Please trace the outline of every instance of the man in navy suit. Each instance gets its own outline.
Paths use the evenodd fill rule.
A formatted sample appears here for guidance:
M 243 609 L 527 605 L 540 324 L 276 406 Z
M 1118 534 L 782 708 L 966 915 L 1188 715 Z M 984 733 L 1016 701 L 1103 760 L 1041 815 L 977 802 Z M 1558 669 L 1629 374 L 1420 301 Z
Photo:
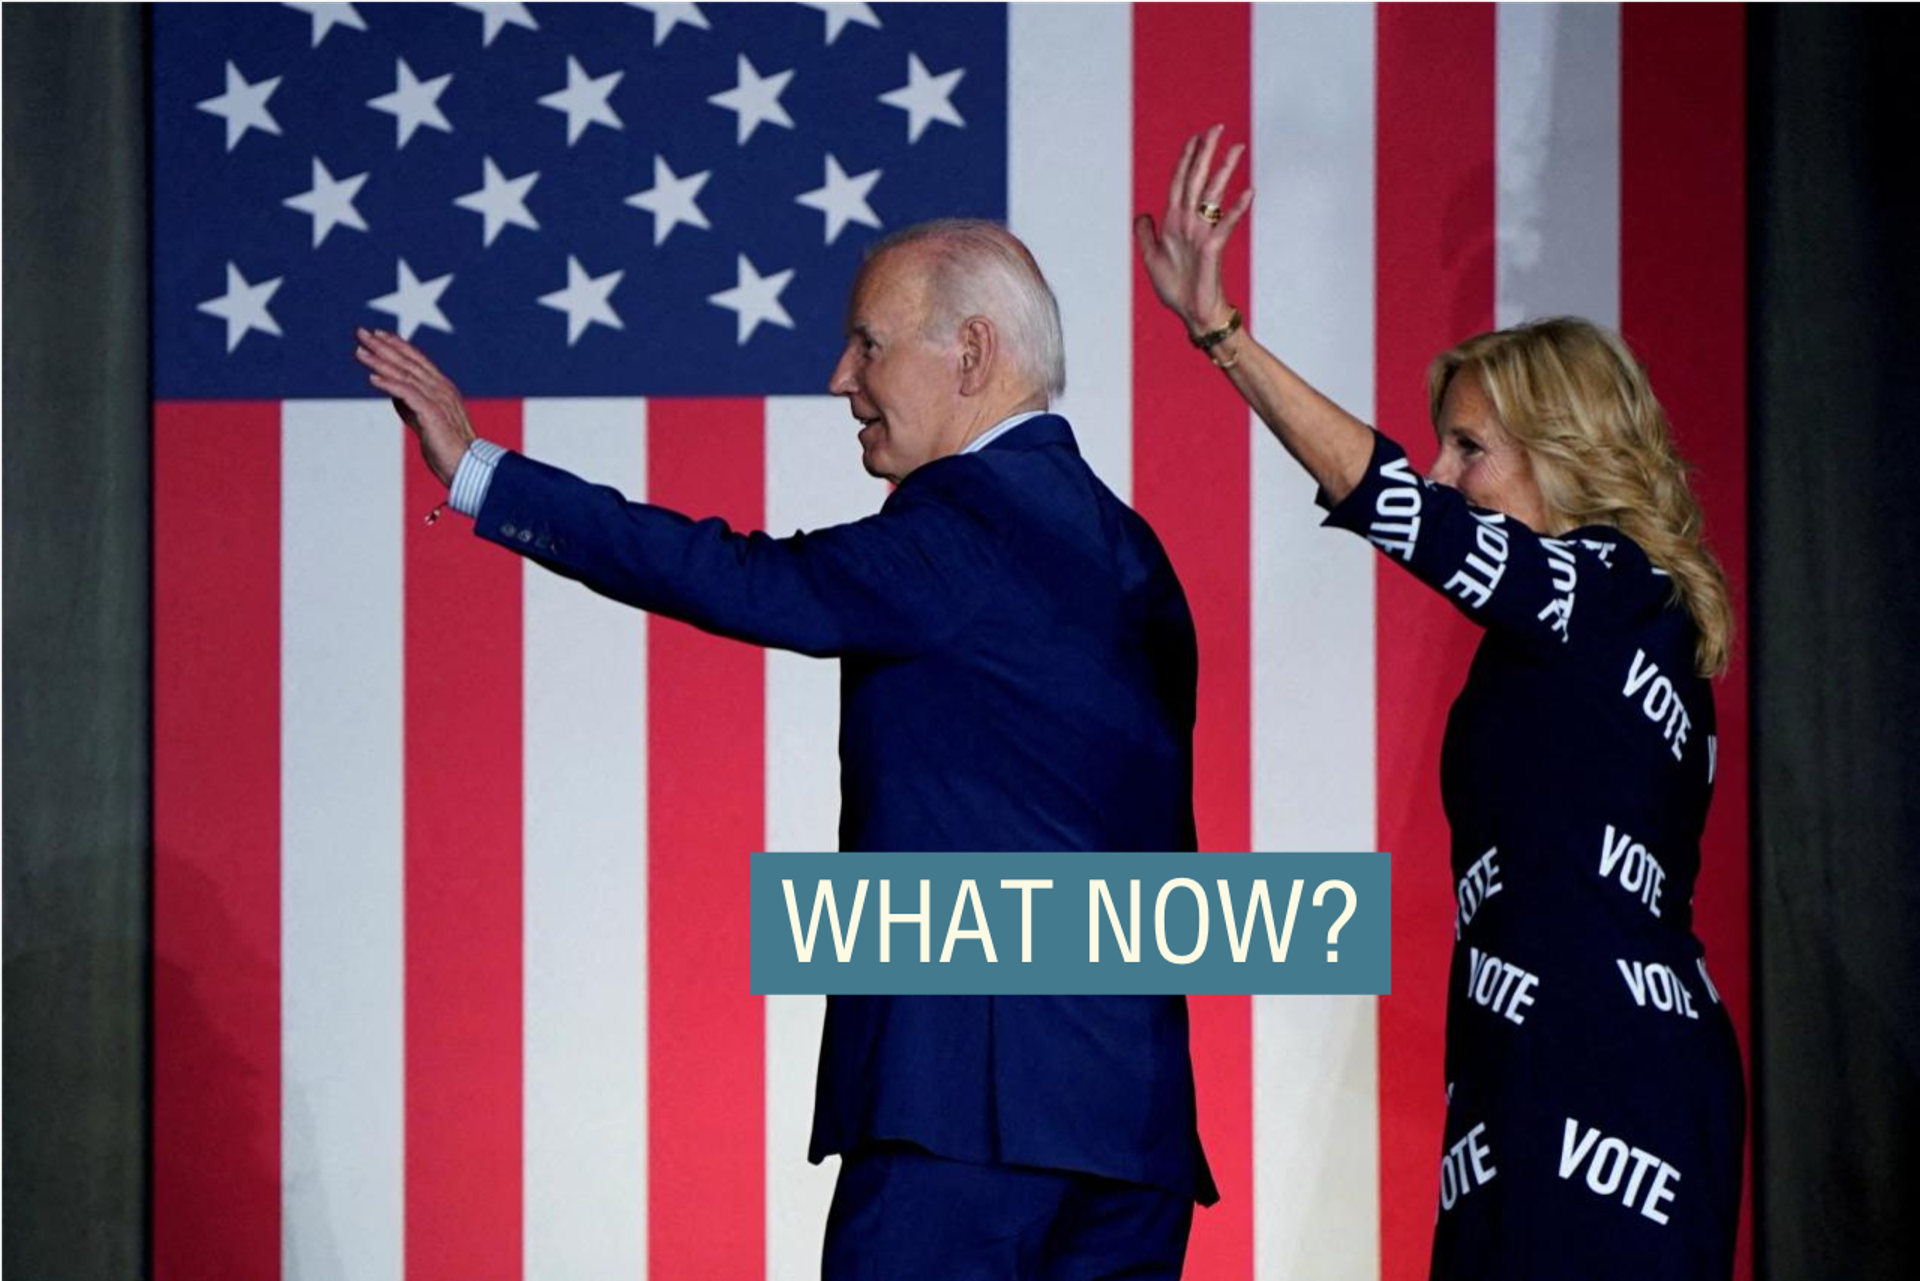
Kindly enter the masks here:
M 1190 851 L 1197 848 L 1190 792 L 1197 650 L 1185 595 L 1154 533 L 1085 466 L 1066 421 L 1045 411 L 1065 383 L 1057 304 L 1026 247 L 996 224 L 950 220 L 907 229 L 878 245 L 856 281 L 831 392 L 848 398 L 868 471 L 897 485 L 875 517 L 780 540 L 643 504 L 474 438 L 455 387 L 416 350 L 392 334 L 361 330 L 359 356 L 420 438 L 423 455 L 480 535 L 615 599 L 739 639 L 842 660 L 842 848 L 861 851 Z M 1218 1199 L 1197 1136 L 1184 997 L 838 997 L 828 1000 L 809 1159 L 843 1156 L 824 1252 L 827 1277 L 1178 1276 L 1195 1203 Z

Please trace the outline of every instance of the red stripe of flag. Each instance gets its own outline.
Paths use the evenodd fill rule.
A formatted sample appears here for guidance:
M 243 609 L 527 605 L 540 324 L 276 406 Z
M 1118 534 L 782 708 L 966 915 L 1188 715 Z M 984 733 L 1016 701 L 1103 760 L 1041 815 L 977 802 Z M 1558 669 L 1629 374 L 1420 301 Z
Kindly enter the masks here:
M 394 447 L 404 452 L 404 607 L 406 1267 L 410 1281 L 519 1277 L 522 1259 L 522 567 L 517 559 L 472 540 L 462 522 L 426 527 L 421 517 L 447 494 L 421 463 L 415 443 L 402 432 Z M 473 402 L 467 408 L 479 435 L 517 450 L 522 436 L 519 402 Z
M 1228 382 L 1188 345 L 1136 266 L 1133 291 L 1134 503 L 1161 537 L 1190 599 L 1201 648 L 1194 792 L 1202 850 L 1251 849 L 1251 748 L 1250 437 L 1245 406 Z M 1186 136 L 1216 123 L 1225 125 L 1223 146 L 1251 135 L 1251 9 L 1242 5 L 1139 6 L 1134 12 L 1134 202 L 1159 219 L 1165 207 L 1168 175 Z M 1192 999 L 1192 1036 L 1201 1132 L 1223 1198 L 1220 1204 L 1196 1219 L 1187 1267 L 1195 1277 L 1251 1277 L 1253 1269 L 1252 1048 L 1251 1002 L 1245 996 L 1205 996 Z M 1251 319 L 1247 257 L 1229 256 L 1225 289 Z
M 152 1267 L 158 1281 L 272 1281 L 281 1266 L 280 1021 L 280 411 L 276 403 L 160 403 L 154 421 L 154 584 L 153 1218 Z
M 1623 332 L 1649 369 L 1655 391 L 1668 411 L 1682 452 L 1696 466 L 1694 485 L 1704 507 L 1706 533 L 1733 584 L 1738 639 L 1745 640 L 1746 535 L 1744 17 L 1742 6 L 1631 6 L 1622 11 L 1621 236 Z M 1714 800 L 1703 843 L 1695 920 L 1717 986 L 1745 1046 L 1750 1043 L 1749 919 L 1748 692 L 1743 643 L 1726 678 L 1715 686 L 1719 743 Z M 1737 1276 L 1751 1276 L 1751 1171 L 1744 1189 Z
M 648 618 L 648 746 L 649 1226 L 651 1275 L 678 1278 L 758 1277 L 765 1269 L 764 1010 L 749 988 L 748 857 L 764 843 L 764 655 L 754 647 L 705 635 L 675 621 Z M 695 516 L 719 515 L 742 532 L 764 525 L 764 406 L 759 400 L 656 400 L 649 404 L 648 499 Z
M 1494 308 L 1495 16 L 1491 5 L 1386 6 L 1378 10 L 1377 165 L 1377 420 L 1423 467 L 1433 453 L 1423 375 L 1430 358 L 1463 337 L 1492 328 Z M 1394 854 L 1398 871 L 1392 926 L 1396 961 L 1393 994 L 1379 1001 L 1382 1276 L 1391 1279 L 1425 1277 L 1428 1266 L 1444 1116 L 1444 1015 L 1451 933 L 1447 829 L 1438 792 L 1440 745 L 1448 706 L 1463 682 L 1478 633 L 1441 599 L 1395 565 L 1376 568 L 1378 822 L 1380 847 Z

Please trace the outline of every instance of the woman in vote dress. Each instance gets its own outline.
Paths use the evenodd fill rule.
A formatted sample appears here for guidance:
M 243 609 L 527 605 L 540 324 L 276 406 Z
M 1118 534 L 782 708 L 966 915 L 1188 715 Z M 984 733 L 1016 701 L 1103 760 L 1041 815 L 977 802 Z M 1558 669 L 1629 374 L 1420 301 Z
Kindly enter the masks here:
M 1726 1278 L 1731 1274 L 1743 1167 L 1744 1089 L 1737 1043 L 1692 931 L 1691 902 L 1716 759 L 1712 678 L 1725 670 L 1733 625 L 1723 574 L 1701 540 L 1701 514 L 1642 368 L 1617 336 L 1582 320 L 1548 320 L 1471 338 L 1434 359 L 1427 380 L 1439 459 L 1424 479 L 1399 447 L 1322 396 L 1255 340 L 1222 293 L 1220 259 L 1253 194 L 1221 207 L 1240 147 L 1213 168 L 1219 129 L 1189 141 L 1175 169 L 1161 224 L 1143 214 L 1135 228 L 1155 292 L 1319 486 L 1328 523 L 1363 535 L 1485 630 L 1447 724 L 1440 771 L 1458 898 L 1446 1038 L 1447 1114 L 1431 1275 L 1448 1278 Z

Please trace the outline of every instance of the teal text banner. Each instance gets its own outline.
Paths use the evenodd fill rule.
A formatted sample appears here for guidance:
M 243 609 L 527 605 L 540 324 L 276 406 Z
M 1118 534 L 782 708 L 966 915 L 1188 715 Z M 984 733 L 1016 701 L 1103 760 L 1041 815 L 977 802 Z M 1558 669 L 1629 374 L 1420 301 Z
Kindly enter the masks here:
M 992 995 L 1247 994 L 1384 995 L 1391 990 L 1390 861 L 1387 853 L 1025 853 L 858 854 L 761 852 L 751 856 L 751 990 L 757 994 Z

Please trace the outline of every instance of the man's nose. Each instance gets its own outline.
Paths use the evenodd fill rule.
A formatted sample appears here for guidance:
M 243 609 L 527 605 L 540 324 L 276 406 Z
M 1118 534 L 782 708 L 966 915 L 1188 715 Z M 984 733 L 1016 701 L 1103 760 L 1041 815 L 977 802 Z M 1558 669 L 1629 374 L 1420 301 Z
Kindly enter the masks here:
M 834 395 L 851 396 L 857 391 L 857 381 L 854 375 L 853 360 L 850 352 L 843 352 L 830 377 L 829 392 Z

